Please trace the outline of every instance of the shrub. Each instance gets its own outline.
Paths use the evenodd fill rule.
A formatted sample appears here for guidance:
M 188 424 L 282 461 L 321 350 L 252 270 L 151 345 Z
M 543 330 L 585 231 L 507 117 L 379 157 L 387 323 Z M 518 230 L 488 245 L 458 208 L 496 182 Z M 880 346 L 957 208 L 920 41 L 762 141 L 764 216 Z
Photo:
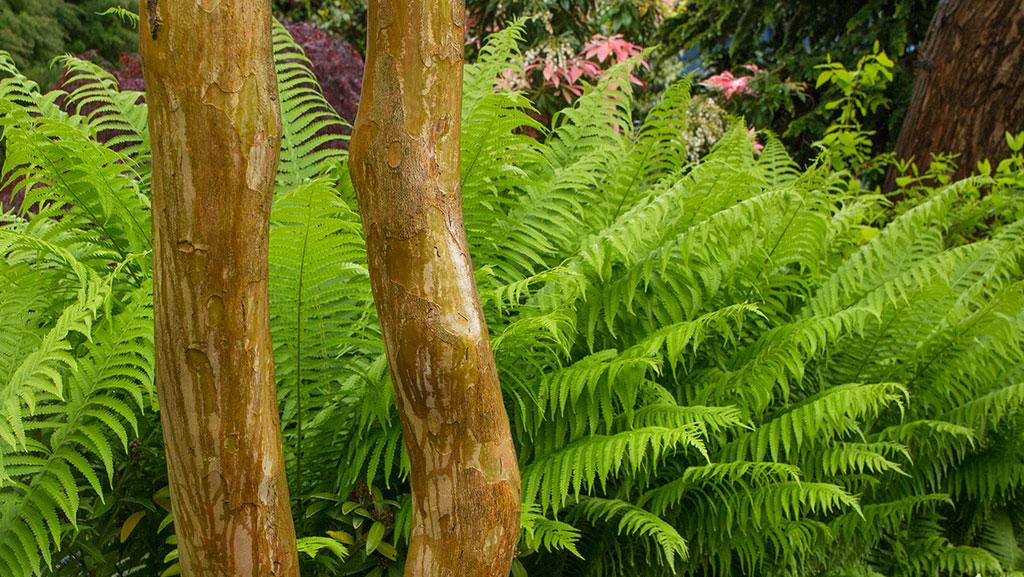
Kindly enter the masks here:
M 830 97 L 812 87 L 827 53 L 834 61 L 852 63 L 870 52 L 876 43 L 895 61 L 894 79 L 884 94 L 897 105 L 889 115 L 874 115 L 867 119 L 875 144 L 884 149 L 892 148 L 909 99 L 915 61 L 939 0 L 794 0 L 787 2 L 749 2 L 745 0 L 723 0 L 714 2 L 687 2 L 666 20 L 658 31 L 659 57 L 655 59 L 660 71 L 672 68 L 679 57 L 716 72 L 753 62 L 767 69 L 770 85 L 761 93 L 770 106 L 761 112 L 756 124 L 786 137 L 801 158 L 813 158 L 816 153 L 812 145 L 821 135 L 826 126 L 828 113 L 823 104 Z
M 362 56 L 350 43 L 340 37 L 329 35 L 314 25 L 307 23 L 298 22 L 284 24 L 289 32 L 311 62 L 313 71 L 326 98 L 341 117 L 350 123 L 354 122 L 360 95 L 364 65 Z

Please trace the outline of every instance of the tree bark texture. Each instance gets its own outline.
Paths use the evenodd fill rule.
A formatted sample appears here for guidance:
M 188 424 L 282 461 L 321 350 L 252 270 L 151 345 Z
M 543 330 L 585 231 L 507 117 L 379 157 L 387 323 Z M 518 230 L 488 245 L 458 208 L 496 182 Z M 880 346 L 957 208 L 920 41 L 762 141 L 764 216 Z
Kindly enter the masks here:
M 978 161 L 988 158 L 996 161 L 1008 154 L 1003 133 L 1024 131 L 1024 0 L 944 0 L 939 6 L 931 24 L 918 61 L 912 100 L 897 143 L 897 157 L 907 159 L 913 158 L 922 169 L 930 163 L 931 153 L 960 153 L 958 178 L 973 172 Z
M 277 405 L 268 312 L 268 255 L 269 215 L 281 135 L 276 78 L 272 64 L 270 0 L 142 0 L 140 38 L 153 153 L 153 211 L 156 372 L 175 523 L 183 575 L 187 577 L 296 577 L 298 568 L 294 528 L 290 512 Z
M 460 125 L 465 8 L 462 0 L 373 0 L 369 1 L 367 61 L 360 105 L 350 149 L 350 169 L 356 186 L 367 243 L 372 286 L 381 322 L 411 467 L 414 507 L 412 536 L 405 569 L 406 577 L 508 577 L 519 529 L 520 479 L 510 429 L 469 256 L 461 210 L 460 171 Z

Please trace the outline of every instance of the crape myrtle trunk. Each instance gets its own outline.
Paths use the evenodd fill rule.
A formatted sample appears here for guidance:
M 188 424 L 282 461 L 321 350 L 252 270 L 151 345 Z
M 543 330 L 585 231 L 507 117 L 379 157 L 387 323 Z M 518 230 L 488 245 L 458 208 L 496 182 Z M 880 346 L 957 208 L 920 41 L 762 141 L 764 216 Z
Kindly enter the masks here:
M 510 430 L 470 261 L 461 210 L 460 173 L 460 122 L 465 10 L 462 0 L 371 0 L 368 4 L 368 47 L 362 94 L 350 150 L 350 169 L 356 186 L 366 237 L 372 286 L 382 326 L 409 459 L 414 502 L 412 535 L 405 571 L 406 577 L 508 577 L 519 529 L 520 479 Z
M 897 157 L 914 160 L 922 169 L 929 164 L 932 153 L 959 153 L 957 177 L 965 176 L 974 170 L 978 161 L 988 158 L 996 161 L 1008 154 L 1003 133 L 1024 131 L 1024 0 L 944 0 L 939 6 L 931 24 L 916 67 L 913 97 L 897 143 Z M 895 174 L 890 174 L 889 189 Z
M 296 577 L 298 564 L 280 437 L 268 313 L 268 221 L 281 132 L 276 80 L 272 62 L 270 0 L 142 0 L 140 34 L 153 154 L 153 212 L 156 375 L 180 561 L 185 577 Z

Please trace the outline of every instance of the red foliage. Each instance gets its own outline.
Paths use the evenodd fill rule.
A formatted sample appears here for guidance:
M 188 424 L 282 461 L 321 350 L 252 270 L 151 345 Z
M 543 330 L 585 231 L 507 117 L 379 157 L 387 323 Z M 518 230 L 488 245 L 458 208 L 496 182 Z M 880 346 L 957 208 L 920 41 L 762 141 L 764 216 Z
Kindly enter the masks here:
M 8 176 L 3 174 L 0 178 L 0 208 L 0 212 L 15 211 L 20 209 L 24 195 L 24 187 L 17 186 L 24 177 L 19 177 L 8 182 L 3 182 Z
M 567 59 L 557 61 L 547 56 L 539 55 L 526 64 L 525 71 L 528 77 L 539 71 L 544 87 L 563 97 L 567 103 L 582 95 L 585 83 L 597 83 L 606 68 L 640 55 L 643 50 L 640 46 L 627 41 L 621 34 L 606 36 L 595 34 L 584 46 L 581 52 Z M 529 78 L 518 77 L 512 70 L 504 70 L 498 81 L 512 90 L 527 90 L 530 85 Z M 640 87 L 644 84 L 630 73 L 630 81 Z M 646 62 L 641 58 L 638 63 L 646 67 Z
M 141 59 L 139 53 L 122 53 L 119 59 L 119 67 L 109 71 L 114 75 L 117 80 L 121 90 L 144 91 L 144 84 Z

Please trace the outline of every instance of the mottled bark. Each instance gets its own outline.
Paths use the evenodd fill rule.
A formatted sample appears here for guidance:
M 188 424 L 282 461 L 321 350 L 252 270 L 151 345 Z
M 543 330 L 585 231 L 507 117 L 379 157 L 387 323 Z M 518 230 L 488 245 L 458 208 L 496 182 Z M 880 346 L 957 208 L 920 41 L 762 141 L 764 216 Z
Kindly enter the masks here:
M 372 284 L 384 334 L 410 464 L 414 504 L 412 536 L 405 572 L 407 577 L 507 577 L 519 530 L 520 481 L 514 448 L 468 252 L 461 210 L 459 155 L 465 5 L 459 0 L 370 0 L 367 59 L 360 107 L 351 144 L 351 170 L 357 189 L 367 243 Z
M 1008 155 L 1003 133 L 1024 131 L 1024 0 L 944 0 L 939 6 L 920 51 L 911 103 L 897 143 L 897 157 L 907 159 L 913 158 L 921 168 L 928 166 L 932 153 L 959 153 L 960 177 L 974 171 L 978 161 L 989 158 L 994 160 Z
M 268 220 L 281 131 L 272 58 L 270 0 L 145 0 L 142 4 L 140 33 L 153 153 L 154 288 L 157 384 L 182 572 L 186 577 L 297 577 L 297 556 L 283 463 L 268 317 Z

